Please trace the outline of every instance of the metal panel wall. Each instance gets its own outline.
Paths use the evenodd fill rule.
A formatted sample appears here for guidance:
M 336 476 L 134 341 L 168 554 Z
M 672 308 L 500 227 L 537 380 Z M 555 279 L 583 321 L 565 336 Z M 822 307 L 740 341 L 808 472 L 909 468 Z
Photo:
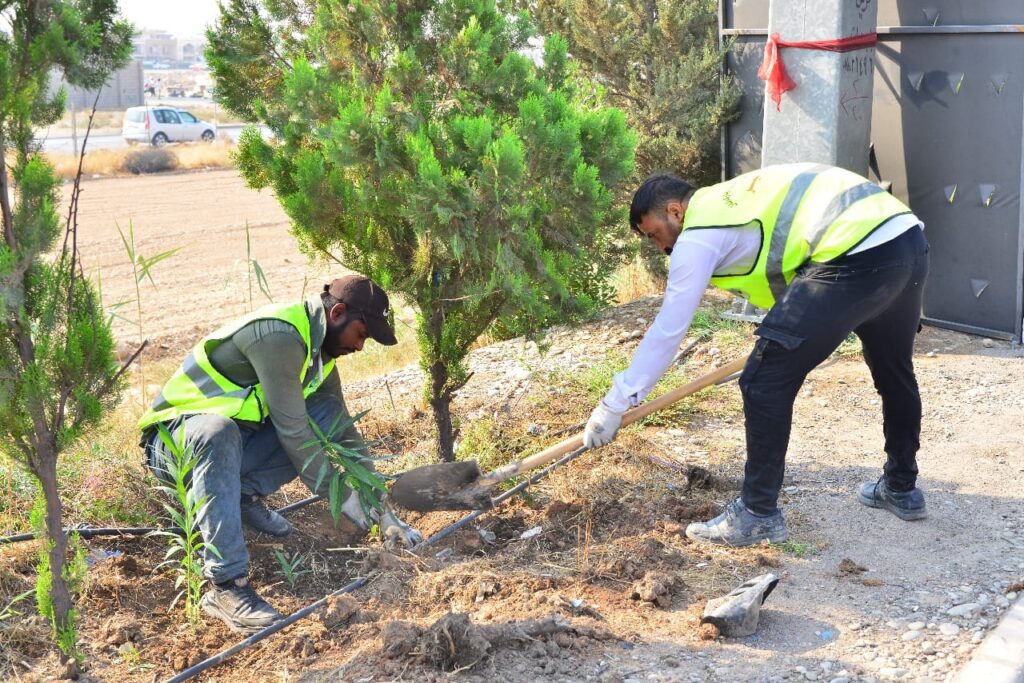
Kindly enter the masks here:
M 876 48 L 872 129 L 875 180 L 891 182 L 893 193 L 908 203 L 926 223 L 931 249 L 931 272 L 925 295 L 925 316 L 928 321 L 951 328 L 1020 341 L 1024 311 L 1024 210 L 1021 197 L 1024 180 L 1024 33 L 1011 22 L 1024 22 L 1024 2 L 1017 0 L 984 2 L 879 0 L 879 44 Z M 728 177 L 759 167 L 763 106 L 763 83 L 755 76 L 763 53 L 768 0 L 722 0 L 723 35 L 736 41 L 727 65 L 744 87 L 743 113 L 723 133 L 724 174 Z

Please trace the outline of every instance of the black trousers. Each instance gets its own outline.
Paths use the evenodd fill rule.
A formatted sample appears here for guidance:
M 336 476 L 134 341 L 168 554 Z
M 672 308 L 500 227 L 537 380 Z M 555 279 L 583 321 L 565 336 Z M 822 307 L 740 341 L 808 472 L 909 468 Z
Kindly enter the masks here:
M 913 367 L 913 344 L 919 326 L 924 284 L 928 269 L 928 245 L 922 230 L 915 228 L 882 245 L 823 264 L 809 263 L 800 269 L 781 299 L 769 312 L 755 334 L 760 336 L 739 380 L 744 403 L 747 449 L 742 501 L 755 514 L 775 513 L 783 477 L 795 399 L 807 374 L 830 355 L 852 331 L 862 340 L 863 354 L 882 402 L 886 462 L 884 470 L 889 488 L 897 491 L 910 490 L 916 484 L 921 414 L 921 402 Z

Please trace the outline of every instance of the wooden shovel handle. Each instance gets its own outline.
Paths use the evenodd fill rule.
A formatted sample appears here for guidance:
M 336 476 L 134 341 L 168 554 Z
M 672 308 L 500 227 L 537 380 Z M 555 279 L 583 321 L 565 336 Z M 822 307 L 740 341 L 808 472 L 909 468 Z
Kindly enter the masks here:
M 626 412 L 622 417 L 621 428 L 631 424 L 698 391 L 742 370 L 747 360 L 743 356 L 706 375 Z M 581 433 L 520 461 L 506 465 L 479 479 L 478 486 L 490 486 L 540 466 L 545 465 L 582 446 L 583 434 Z

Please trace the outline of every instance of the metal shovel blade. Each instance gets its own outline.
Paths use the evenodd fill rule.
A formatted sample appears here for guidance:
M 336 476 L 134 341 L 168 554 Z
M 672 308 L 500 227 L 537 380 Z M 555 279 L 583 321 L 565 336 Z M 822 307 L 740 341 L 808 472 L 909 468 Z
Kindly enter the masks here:
M 758 625 L 761 606 L 779 582 L 779 576 L 769 573 L 748 580 L 725 596 L 708 601 L 701 622 L 714 624 L 722 635 L 728 637 L 741 637 L 755 634 Z
M 486 510 L 493 507 L 490 486 L 475 486 L 482 475 L 476 461 L 460 461 L 456 462 L 421 466 L 399 475 L 390 492 L 389 499 L 394 503 L 408 510 L 427 512 L 442 510 Z

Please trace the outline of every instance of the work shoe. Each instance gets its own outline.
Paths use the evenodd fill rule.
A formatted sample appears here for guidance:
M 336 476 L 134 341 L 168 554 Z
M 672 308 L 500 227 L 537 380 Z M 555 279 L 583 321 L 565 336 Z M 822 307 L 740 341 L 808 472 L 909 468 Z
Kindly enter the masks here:
M 244 524 L 257 531 L 277 537 L 286 537 L 292 532 L 292 525 L 284 516 L 268 508 L 259 497 L 255 496 L 242 495 L 241 502 L 241 519 Z
M 889 490 L 884 475 L 875 482 L 868 482 L 861 486 L 858 497 L 860 503 L 870 507 L 888 510 L 901 519 L 908 521 L 919 520 L 927 517 L 927 512 L 923 492 L 917 487 L 905 492 L 900 492 Z
M 222 584 L 216 584 L 201 597 L 200 605 L 204 612 L 225 622 L 232 631 L 248 634 L 255 633 L 283 618 L 281 614 L 259 596 L 249 583 L 246 577 L 240 577 Z
M 739 498 L 728 504 L 722 514 L 706 522 L 691 523 L 686 530 L 686 536 L 692 540 L 739 547 L 756 544 L 766 540 L 775 543 L 785 541 L 788 537 L 788 531 L 781 510 L 765 517 L 755 515 L 749 511 Z

